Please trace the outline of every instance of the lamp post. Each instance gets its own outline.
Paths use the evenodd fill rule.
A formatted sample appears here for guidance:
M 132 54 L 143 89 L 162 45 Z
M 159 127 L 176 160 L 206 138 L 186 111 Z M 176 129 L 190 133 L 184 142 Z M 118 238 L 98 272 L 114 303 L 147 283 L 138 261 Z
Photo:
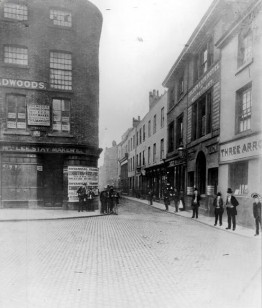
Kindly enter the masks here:
M 186 177 L 187 155 L 187 151 L 183 144 L 182 140 L 178 148 L 178 154 L 181 159 L 182 163 L 182 171 L 183 181 L 180 177 L 180 181 L 182 180 L 182 185 L 183 183 L 182 190 L 183 188 L 183 193 L 180 192 L 180 200 L 182 201 L 183 205 L 183 210 L 185 210 L 185 200 L 186 190 L 185 192 L 186 186 Z M 180 187 L 181 189 L 181 185 L 180 183 Z

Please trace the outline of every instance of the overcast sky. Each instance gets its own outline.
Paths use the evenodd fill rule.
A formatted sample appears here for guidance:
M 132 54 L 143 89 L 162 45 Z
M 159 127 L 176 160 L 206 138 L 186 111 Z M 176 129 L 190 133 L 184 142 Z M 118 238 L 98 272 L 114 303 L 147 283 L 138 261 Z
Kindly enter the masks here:
M 101 148 L 111 147 L 113 139 L 119 144 L 122 135 L 132 124 L 132 118 L 140 115 L 142 119 L 148 111 L 148 100 L 149 92 L 156 88 L 161 95 L 165 90 L 161 84 L 179 55 L 190 36 L 212 2 L 212 0 L 89 0 L 99 8 L 103 16 L 103 22 L 100 46 L 100 99 L 99 142 Z M 99 162 L 99 166 L 103 164 L 103 152 Z

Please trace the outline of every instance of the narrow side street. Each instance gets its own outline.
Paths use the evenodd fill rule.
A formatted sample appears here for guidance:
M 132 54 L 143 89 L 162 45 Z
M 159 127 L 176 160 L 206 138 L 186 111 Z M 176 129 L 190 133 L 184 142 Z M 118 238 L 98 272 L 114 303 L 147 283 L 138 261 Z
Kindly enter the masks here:
M 64 307 L 184 307 L 257 308 L 261 307 L 261 241 L 254 238 L 248 238 L 214 228 L 183 217 L 161 211 L 141 203 L 122 199 L 118 216 L 109 216 L 47 221 L 5 222 L 0 225 L 1 239 L 0 268 L 0 307 Z

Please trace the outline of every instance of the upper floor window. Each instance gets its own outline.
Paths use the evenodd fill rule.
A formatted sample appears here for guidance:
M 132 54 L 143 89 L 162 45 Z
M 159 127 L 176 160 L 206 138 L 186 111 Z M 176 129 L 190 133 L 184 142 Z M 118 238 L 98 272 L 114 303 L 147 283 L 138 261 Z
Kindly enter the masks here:
M 156 162 L 156 143 L 154 143 L 153 146 L 153 163 Z
M 170 152 L 174 151 L 174 121 L 173 121 L 169 124 L 168 129 L 168 152 Z
M 4 63 L 20 65 L 24 65 L 24 66 L 28 65 L 28 49 L 24 47 L 10 46 L 5 46 L 4 49 Z
M 238 65 L 239 67 L 251 61 L 252 60 L 253 52 L 252 53 L 253 45 L 253 39 L 252 32 L 250 29 L 242 32 L 239 36 L 238 55 Z
M 66 90 L 72 90 L 72 57 L 70 53 L 56 52 L 50 52 L 50 83 L 52 88 Z
M 145 149 L 143 152 L 142 160 L 143 158 L 142 163 L 144 167 L 145 164 Z
M 160 159 L 163 159 L 164 157 L 164 139 L 161 139 L 160 144 Z
M 207 43 L 203 45 L 202 49 L 201 49 L 199 54 L 195 55 L 194 60 L 194 82 L 205 73 L 206 73 L 210 66 L 213 64 L 214 58 L 213 53 L 214 55 L 214 44 L 212 36 Z
M 140 144 L 142 143 L 142 128 L 140 128 L 139 132 L 139 136 Z
M 237 130 L 239 133 L 250 129 L 251 127 L 251 121 L 252 101 L 252 91 L 251 84 L 250 84 L 239 91 L 238 90 L 236 100 L 237 98 L 237 113 L 238 111 L 237 120 Z
M 20 95 L 10 94 L 6 96 L 7 108 L 7 128 L 10 129 L 21 129 L 25 130 L 26 128 L 26 97 L 22 95 Z
M 156 133 L 156 115 L 154 115 L 153 122 L 153 134 Z
M 151 135 L 151 122 L 149 119 L 148 124 L 148 137 L 152 136 Z
M 145 125 L 143 125 L 143 141 L 145 141 Z
M 148 164 L 152 163 L 151 162 L 151 149 L 152 148 L 148 147 Z
M 176 147 L 178 148 L 182 142 L 183 140 L 183 114 L 181 114 L 178 118 L 177 116 L 176 127 Z
M 28 9 L 26 5 L 18 4 L 9 2 L 4 4 L 4 17 L 7 18 L 23 21 L 28 19 Z
M 52 103 L 53 111 L 53 129 L 54 131 L 63 132 L 70 132 L 70 100 L 64 99 L 53 99 Z
M 175 89 L 173 88 L 171 89 L 169 89 L 168 93 L 169 109 L 173 107 L 175 103 Z
M 136 144 L 138 147 L 139 143 L 139 132 L 136 133 L 136 138 L 137 142 Z
M 71 13 L 66 11 L 54 9 L 51 9 L 50 12 L 50 18 L 52 21 L 54 25 L 62 26 L 67 27 L 72 27 L 72 17 Z
M 135 134 L 133 137 L 133 149 L 135 149 Z
M 161 108 L 161 128 L 165 127 L 164 126 L 165 115 L 164 114 L 164 108 L 165 107 Z
M 178 86 L 178 97 L 180 97 L 184 92 L 184 76 L 183 76 L 179 79 Z

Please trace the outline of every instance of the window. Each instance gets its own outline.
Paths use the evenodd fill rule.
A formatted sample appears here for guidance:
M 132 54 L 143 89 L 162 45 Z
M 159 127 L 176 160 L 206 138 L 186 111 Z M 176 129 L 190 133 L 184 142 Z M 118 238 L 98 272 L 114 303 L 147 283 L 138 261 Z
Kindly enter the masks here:
M 148 137 L 152 136 L 151 135 L 151 122 L 149 119 L 148 124 Z
M 174 151 L 174 121 L 173 121 L 169 124 L 168 129 L 168 152 L 170 152 Z
M 200 68 L 201 74 L 203 74 L 207 71 L 208 65 L 208 53 L 207 46 L 202 52 L 200 58 L 201 62 L 200 64 Z
M 144 162 L 142 162 L 144 166 L 145 164 L 145 149 L 143 152 L 143 157 L 142 155 L 143 161 Z
M 141 166 L 141 151 L 139 154 L 139 166 Z
M 165 118 L 164 117 L 164 106 L 161 110 L 161 128 L 165 127 L 164 126 L 164 122 Z
M 54 25 L 62 26 L 67 27 L 71 27 L 72 25 L 72 16 L 70 12 L 63 11 L 61 10 L 51 9 L 50 12 L 50 18 L 52 21 Z
M 151 149 L 152 148 L 148 147 L 148 164 L 152 163 L 151 162 Z
M 244 30 L 246 31 L 242 31 L 239 36 L 238 55 L 238 67 L 250 62 L 252 59 L 252 52 L 253 46 L 252 39 L 253 41 L 252 31 L 249 29 Z
M 70 53 L 56 52 L 51 52 L 50 55 L 50 83 L 52 88 L 66 90 L 72 90 L 72 57 Z
M 153 146 L 153 163 L 157 162 L 156 161 L 156 143 L 154 143 Z
M 176 148 L 178 148 L 183 141 L 183 114 L 181 114 L 178 118 L 177 116 L 176 127 Z
M 196 72 L 195 71 L 194 78 L 196 78 L 196 74 L 197 72 L 198 78 L 207 71 L 209 67 L 213 64 L 214 58 L 213 60 L 214 45 L 213 38 L 210 38 L 210 39 L 203 47 L 199 55 L 200 56 L 195 57 L 195 65 L 199 66 L 200 67 L 195 67 Z
M 195 140 L 204 136 L 211 132 L 211 110 L 212 98 L 211 91 L 209 91 L 209 92 L 202 96 L 192 107 L 192 140 Z
M 160 144 L 160 159 L 163 159 L 164 157 L 164 139 L 161 139 Z
M 248 163 L 248 161 L 241 162 L 230 164 L 229 173 L 230 171 L 230 186 L 232 189 L 234 194 L 237 195 L 246 195 L 248 192 Z
M 135 134 L 133 137 L 133 149 L 135 149 Z
M 153 122 L 153 134 L 156 133 L 156 115 L 154 115 Z
M 184 77 L 183 76 L 179 79 L 178 88 L 178 97 L 180 97 L 184 92 Z
M 27 20 L 28 18 L 28 9 L 26 5 L 19 4 L 13 3 L 5 3 L 4 6 L 4 17 L 7 18 L 18 20 Z
M 28 65 L 28 49 L 23 47 L 9 46 L 5 46 L 4 49 L 4 63 L 15 64 L 20 65 L 24 65 L 24 66 Z
M 143 141 L 145 141 L 145 125 L 143 125 Z
M 246 131 L 250 129 L 251 127 L 251 121 L 252 101 L 252 89 L 250 83 L 248 86 L 244 88 L 237 92 L 237 110 L 238 114 L 237 119 L 238 123 L 237 124 L 237 131 L 238 133 Z
M 140 128 L 139 132 L 139 136 L 140 144 L 142 143 L 142 128 Z
M 64 132 L 70 132 L 70 102 L 69 100 L 61 99 L 53 99 L 52 103 L 53 111 L 53 131 Z
M 137 147 L 139 143 L 139 132 L 136 133 Z
M 175 103 L 174 94 L 175 96 L 175 89 L 173 88 L 169 90 L 168 95 L 169 93 L 168 97 L 169 105 L 169 109 L 173 107 Z
M 25 130 L 26 128 L 26 97 L 22 95 L 18 95 L 10 94 L 6 96 L 7 110 L 7 128 L 10 129 L 18 129 Z

